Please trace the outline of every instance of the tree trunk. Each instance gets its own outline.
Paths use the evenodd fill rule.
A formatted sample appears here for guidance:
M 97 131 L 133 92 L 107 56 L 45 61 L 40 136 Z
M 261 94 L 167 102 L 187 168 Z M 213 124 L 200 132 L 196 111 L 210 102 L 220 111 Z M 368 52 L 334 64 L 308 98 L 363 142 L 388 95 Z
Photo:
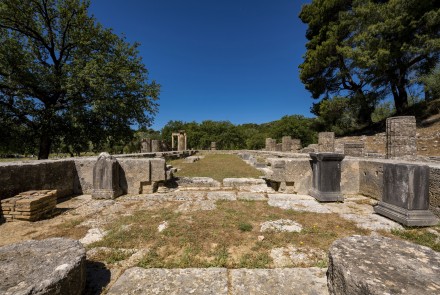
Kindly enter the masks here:
M 401 115 L 408 107 L 408 96 L 404 85 L 393 85 L 391 86 L 394 99 L 395 106 L 397 115 Z
M 44 159 L 48 159 L 50 152 L 52 141 L 48 132 L 43 130 L 43 131 L 40 137 L 40 142 L 38 158 L 39 160 Z

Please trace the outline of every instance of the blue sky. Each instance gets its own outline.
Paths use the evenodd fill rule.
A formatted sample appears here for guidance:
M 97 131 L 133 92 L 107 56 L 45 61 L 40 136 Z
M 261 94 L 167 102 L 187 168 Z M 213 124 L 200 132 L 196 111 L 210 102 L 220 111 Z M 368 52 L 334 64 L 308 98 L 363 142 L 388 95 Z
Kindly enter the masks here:
M 301 114 L 310 117 L 310 107 L 313 101 L 299 79 L 298 65 L 302 62 L 306 42 L 305 35 L 306 26 L 297 18 L 302 5 L 309 1 L 285 0 L 92 0 L 91 11 L 100 23 L 107 27 L 111 27 L 119 35 L 124 34 L 129 42 L 140 42 L 140 54 L 149 72 L 149 77 L 162 85 L 159 103 L 160 107 L 152 128 L 159 130 L 170 120 L 193 121 L 200 122 L 204 120 L 227 120 L 235 124 L 252 123 L 262 123 L 276 120 L 285 115 Z

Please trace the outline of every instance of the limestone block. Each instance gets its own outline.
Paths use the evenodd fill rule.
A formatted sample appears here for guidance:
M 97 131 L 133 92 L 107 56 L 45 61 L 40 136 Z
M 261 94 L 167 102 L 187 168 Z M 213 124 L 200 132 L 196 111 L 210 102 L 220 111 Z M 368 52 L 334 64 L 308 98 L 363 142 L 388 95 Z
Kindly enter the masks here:
M 331 153 L 335 152 L 335 137 L 334 132 L 321 132 L 319 133 L 318 134 L 318 151 L 321 152 L 329 152 Z
M 164 159 L 160 158 L 156 158 L 154 159 L 150 159 L 150 174 L 151 174 L 150 178 L 152 182 L 157 182 L 166 180 L 166 163 Z
M 440 166 L 436 166 L 436 167 L 431 166 L 430 169 L 429 190 L 429 208 L 436 216 L 440 218 Z
M 365 144 L 362 142 L 348 142 L 344 143 L 344 153 L 346 156 L 361 157 L 364 155 Z
M 342 162 L 341 171 L 341 191 L 344 195 L 347 194 L 359 194 L 360 188 L 360 182 L 359 161 L 357 160 L 344 158 Z
M 152 150 L 152 142 L 151 138 L 143 138 L 141 142 L 141 152 L 144 153 L 150 153 Z
M 217 192 L 217 191 L 215 192 L 208 192 L 207 195 L 207 199 L 210 200 L 224 200 L 233 201 L 237 200 L 237 197 L 235 192 L 227 191 L 223 191 Z
M 75 158 L 74 160 L 75 168 L 77 176 L 74 182 L 74 194 L 91 194 L 93 189 L 93 168 L 96 162 L 96 157 L 91 158 Z
M 151 169 L 150 164 L 154 159 L 138 159 L 122 158 L 117 160 L 121 168 L 120 173 L 120 180 L 119 180 L 122 191 L 126 194 L 133 194 L 148 193 L 143 191 L 144 185 L 151 185 Z
M 395 117 L 387 118 L 386 123 L 386 152 L 387 158 L 413 157 L 417 155 L 416 128 L 416 120 L 414 116 L 401 116 Z
M 86 255 L 84 247 L 77 241 L 61 238 L 53 238 L 45 240 L 32 240 L 6 246 L 0 247 L 0 290 L 0 294 L 7 295 L 29 295 L 33 294 L 46 295 L 78 295 L 82 294 L 85 286 L 86 272 Z
M 359 193 L 366 196 L 373 198 L 377 200 L 381 200 L 383 191 L 383 169 L 384 163 L 380 161 L 367 160 L 359 161 Z
M 382 237 L 362 236 L 353 236 L 335 241 L 329 251 L 328 285 L 329 293 L 334 295 L 351 294 L 368 294 L 372 295 L 395 294 L 440 294 L 440 285 L 438 279 L 440 275 L 440 254 L 426 247 L 413 244 L 409 242 Z
M 96 163 L 93 169 L 93 185 L 92 198 L 99 199 L 113 199 L 121 195 L 122 191 L 119 185 L 119 171 L 120 169 L 117 160 L 107 153 L 104 152 L 100 154 Z
M 400 164 L 388 163 L 384 165 L 384 187 L 382 201 L 374 208 L 376 212 L 398 222 L 408 226 L 425 226 L 436 225 L 439 221 L 429 210 L 429 167 L 420 165 L 408 164 Z
M 312 188 L 310 191 L 310 195 L 314 197 L 319 201 L 324 202 L 343 201 L 343 198 L 340 187 L 341 177 L 341 162 L 344 158 L 344 154 L 328 153 L 311 153 L 310 156 L 312 159 L 313 171 Z
M 163 151 L 162 150 L 162 144 L 160 140 L 152 140 L 151 147 L 152 150 L 150 150 L 154 153 Z
M 227 270 L 223 268 L 213 268 L 171 269 L 145 269 L 136 267 L 126 270 L 110 289 L 107 294 L 109 295 L 132 294 L 184 294 L 203 295 L 207 294 L 228 295 L 228 277 Z
M 210 188 L 214 187 L 215 188 L 220 187 L 220 182 L 208 177 L 178 177 L 177 182 L 179 187 L 205 187 Z

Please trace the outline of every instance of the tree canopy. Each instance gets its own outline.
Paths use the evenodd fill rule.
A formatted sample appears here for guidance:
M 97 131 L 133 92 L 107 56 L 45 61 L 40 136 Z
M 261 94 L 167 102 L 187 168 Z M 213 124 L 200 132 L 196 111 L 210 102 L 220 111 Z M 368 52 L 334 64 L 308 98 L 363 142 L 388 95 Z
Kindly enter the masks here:
M 0 82 L 0 121 L 12 131 L 1 131 L 11 138 L 10 144 L 14 135 L 36 139 L 39 146 L 39 159 L 48 158 L 52 145 L 57 142 L 74 149 L 81 150 L 91 142 L 97 149 L 104 144 L 111 146 L 132 138 L 131 126 L 149 127 L 157 110 L 157 101 L 160 87 L 153 81 L 148 83 L 148 73 L 137 51 L 138 44 L 130 44 L 98 23 L 88 12 L 90 3 L 86 0 L 1 0 L 0 5 Z
M 371 115 L 376 104 L 381 100 L 389 96 L 393 98 L 397 114 L 401 114 L 408 106 L 408 92 L 423 89 L 423 79 L 419 78 L 431 72 L 439 62 L 440 52 L 440 2 L 433 0 L 420 1 L 414 0 L 313 0 L 310 4 L 304 5 L 299 17 L 308 27 L 306 34 L 308 41 L 306 45 L 307 50 L 300 68 L 301 79 L 314 98 L 321 101 L 312 109 L 316 115 L 320 115 L 320 102 L 343 96 L 350 99 L 352 112 L 359 122 L 371 123 Z

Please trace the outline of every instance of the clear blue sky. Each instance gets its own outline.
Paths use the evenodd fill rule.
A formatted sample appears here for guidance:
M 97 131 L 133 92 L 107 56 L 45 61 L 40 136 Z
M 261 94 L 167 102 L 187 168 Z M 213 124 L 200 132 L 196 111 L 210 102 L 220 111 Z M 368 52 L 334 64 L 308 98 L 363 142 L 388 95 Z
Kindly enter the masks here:
M 141 44 L 140 53 L 149 72 L 149 78 L 161 84 L 160 107 L 152 128 L 159 130 L 170 120 L 194 121 L 199 122 L 206 120 L 227 120 L 235 124 L 252 123 L 262 123 L 276 120 L 285 115 L 300 114 L 310 117 L 310 107 L 313 101 L 299 79 L 298 65 L 302 62 L 302 56 L 305 51 L 305 25 L 297 18 L 302 6 L 307 0 L 145 0 L 92 0 L 91 11 L 100 23 L 107 27 L 113 28 L 115 33 L 125 35 L 130 43 L 136 41 Z

